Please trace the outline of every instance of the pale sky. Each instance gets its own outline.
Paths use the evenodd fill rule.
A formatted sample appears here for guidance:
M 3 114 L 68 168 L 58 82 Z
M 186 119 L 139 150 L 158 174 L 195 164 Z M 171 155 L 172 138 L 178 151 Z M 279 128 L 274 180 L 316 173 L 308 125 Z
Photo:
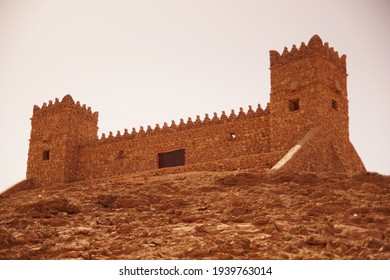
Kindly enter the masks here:
M 34 0 L 0 0 L 0 130 L 2 134 L 0 149 L 0 190 L 25 178 L 30 129 L 30 119 L 33 107 L 70 93 L 75 99 L 99 112 L 99 134 L 135 127 L 160 124 L 207 113 L 235 110 L 260 103 L 264 109 L 270 94 L 269 50 L 274 49 L 282 52 L 285 45 L 290 49 L 293 44 L 306 43 L 315 33 L 341 54 L 347 54 L 348 87 L 350 118 L 350 138 L 368 170 L 390 175 L 390 94 L 389 90 L 390 58 L 390 0 L 325 1 L 185 0 L 122 0 Z

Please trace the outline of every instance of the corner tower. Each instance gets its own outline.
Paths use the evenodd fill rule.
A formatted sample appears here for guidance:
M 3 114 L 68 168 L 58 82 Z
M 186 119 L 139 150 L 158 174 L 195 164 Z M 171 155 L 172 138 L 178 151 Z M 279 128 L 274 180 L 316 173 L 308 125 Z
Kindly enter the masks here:
M 57 98 L 54 102 L 50 101 L 49 104 L 44 103 L 42 107 L 35 105 L 31 121 L 32 125 L 28 157 L 27 174 L 27 178 L 33 179 L 33 185 L 44 185 L 54 183 L 62 183 L 75 181 L 77 179 L 78 157 L 78 152 L 79 146 L 83 143 L 97 139 L 97 132 L 98 112 L 93 113 L 90 108 L 86 108 L 85 104 L 82 107 L 78 101 L 76 104 L 70 95 L 66 95 L 60 103 Z
M 343 172 L 360 172 L 365 171 L 364 165 L 349 139 L 349 128 L 346 59 L 345 55 L 339 56 L 337 52 L 326 43 L 323 43 L 319 35 L 314 35 L 305 46 L 303 42 L 299 49 L 294 45 L 289 52 L 286 47 L 281 55 L 276 51 L 270 51 L 271 88 L 270 109 L 270 148 L 274 151 L 289 151 L 273 168 L 277 169 L 282 167 L 292 170 Z
M 281 55 L 275 50 L 270 51 L 271 86 L 270 109 L 271 150 L 289 149 L 313 127 L 318 126 L 322 129 L 349 140 L 349 130 L 347 88 L 346 55 L 339 57 L 338 52 L 329 47 L 328 43 L 324 44 L 318 35 L 314 35 L 307 44 L 301 43 L 299 50 L 294 44 L 290 51 L 285 47 Z

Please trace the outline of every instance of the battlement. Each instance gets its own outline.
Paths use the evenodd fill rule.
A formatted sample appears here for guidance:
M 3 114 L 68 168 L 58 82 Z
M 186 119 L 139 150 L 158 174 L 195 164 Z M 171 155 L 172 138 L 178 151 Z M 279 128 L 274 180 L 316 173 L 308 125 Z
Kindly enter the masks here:
M 49 114 L 55 114 L 63 111 L 70 108 L 74 110 L 77 114 L 84 115 L 84 117 L 98 120 L 98 112 L 92 112 L 91 107 L 87 107 L 84 103 L 82 106 L 78 100 L 76 104 L 70 94 L 64 96 L 60 103 L 59 98 L 55 98 L 54 102 L 50 99 L 48 103 L 44 102 L 42 106 L 34 105 L 33 112 L 33 117 L 41 117 L 46 116 Z
M 284 65 L 316 54 L 320 55 L 330 61 L 337 66 L 340 70 L 346 71 L 346 56 L 345 54 L 340 57 L 337 51 L 335 51 L 333 47 L 329 47 L 328 42 L 323 43 L 321 38 L 317 35 L 314 35 L 309 41 L 307 46 L 303 41 L 298 49 L 294 44 L 289 52 L 286 46 L 281 54 L 275 50 L 270 50 L 270 65 L 271 67 L 280 65 Z
M 199 128 L 203 128 L 214 125 L 227 123 L 247 119 L 269 115 L 269 103 L 264 111 L 259 103 L 255 112 L 250 104 L 247 111 L 240 107 L 237 115 L 233 108 L 228 116 L 224 110 L 219 117 L 215 111 L 212 118 L 206 113 L 202 120 L 198 114 L 194 122 L 191 117 L 188 118 L 186 123 L 182 118 L 178 124 L 173 120 L 172 120 L 170 125 L 166 122 L 161 126 L 157 123 L 153 129 L 149 124 L 146 129 L 141 125 L 137 132 L 137 129 L 133 127 L 130 133 L 128 129 L 124 129 L 124 132 L 118 131 L 115 135 L 111 130 L 108 134 L 102 133 L 99 143 L 114 142 L 133 139 L 155 135 L 157 135 L 186 130 Z

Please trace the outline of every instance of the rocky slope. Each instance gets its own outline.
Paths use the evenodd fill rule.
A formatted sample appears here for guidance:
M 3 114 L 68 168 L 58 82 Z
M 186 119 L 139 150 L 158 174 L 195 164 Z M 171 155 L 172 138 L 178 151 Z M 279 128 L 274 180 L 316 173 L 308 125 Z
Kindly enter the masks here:
M 0 196 L 0 259 L 390 259 L 390 226 L 389 222 L 390 208 L 390 178 L 372 173 L 358 175 L 336 174 L 290 174 L 280 173 L 272 175 L 253 170 L 249 172 L 192 172 L 159 176 L 149 173 L 128 176 L 102 181 L 93 181 L 17 191 Z

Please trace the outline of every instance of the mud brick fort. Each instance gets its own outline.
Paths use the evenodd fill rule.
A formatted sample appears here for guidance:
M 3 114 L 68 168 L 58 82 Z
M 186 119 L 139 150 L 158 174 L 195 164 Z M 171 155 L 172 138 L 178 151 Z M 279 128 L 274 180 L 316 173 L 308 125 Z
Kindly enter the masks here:
M 60 101 L 56 99 L 40 107 L 35 105 L 33 110 L 31 136 L 28 156 L 27 177 L 36 186 L 57 183 L 66 183 L 114 176 L 156 169 L 160 172 L 177 172 L 197 170 L 228 170 L 258 168 L 275 170 L 341 172 L 360 172 L 366 169 L 349 139 L 349 128 L 346 63 L 346 55 L 341 56 L 318 36 L 314 35 L 307 44 L 302 43 L 298 49 L 294 44 L 290 50 L 284 48 L 283 52 L 270 50 L 271 89 L 270 101 L 264 110 L 259 106 L 227 113 L 208 115 L 175 123 L 143 127 L 129 131 L 105 134 L 98 138 L 98 113 L 73 100 L 69 94 Z

